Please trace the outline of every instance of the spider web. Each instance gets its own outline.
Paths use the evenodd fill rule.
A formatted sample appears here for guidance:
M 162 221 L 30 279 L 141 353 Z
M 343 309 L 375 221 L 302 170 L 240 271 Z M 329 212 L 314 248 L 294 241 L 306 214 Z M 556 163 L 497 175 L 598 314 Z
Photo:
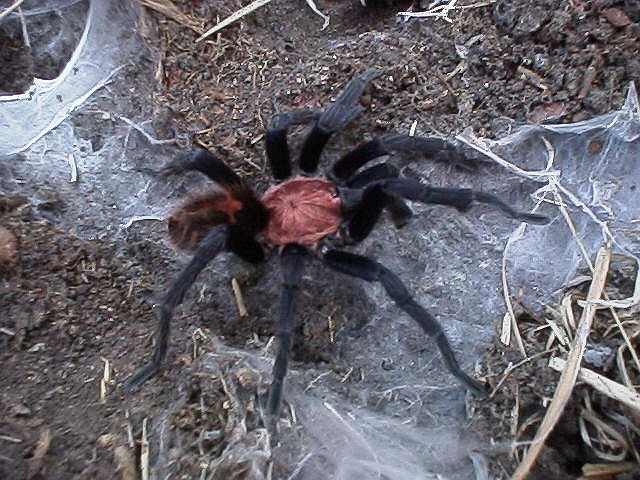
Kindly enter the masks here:
M 550 227 L 519 227 L 512 233 L 493 211 L 479 219 L 448 212 L 421 221 L 427 208 L 417 207 L 416 223 L 399 233 L 387 229 L 375 233 L 362 249 L 378 255 L 378 259 L 406 280 L 419 301 L 438 313 L 467 371 L 493 333 L 492 322 L 504 308 L 498 268 L 491 270 L 502 250 L 487 254 L 476 245 L 493 244 L 501 249 L 510 237 L 505 254 L 506 280 L 512 291 L 522 290 L 528 302 L 544 302 L 591 257 L 603 240 L 612 241 L 619 251 L 632 256 L 639 248 L 637 186 L 640 174 L 640 111 L 635 89 L 631 86 L 625 105 L 618 111 L 583 122 L 566 125 L 525 126 L 496 142 L 484 142 L 466 134 L 460 138 L 482 151 L 491 150 L 495 161 L 493 184 L 469 177 L 462 181 L 490 188 L 522 205 L 522 185 L 510 181 L 518 175 L 539 183 L 540 188 L 532 194 L 531 206 L 540 201 L 543 212 L 555 217 Z M 170 192 L 167 187 L 157 186 L 140 169 L 150 157 L 157 165 L 171 155 L 163 145 L 175 140 L 158 140 L 140 120 L 148 111 L 131 120 L 126 112 L 136 110 L 124 102 L 113 105 L 118 91 L 126 98 L 129 86 L 119 73 L 133 51 L 140 51 L 140 42 L 131 34 L 136 17 L 116 1 L 94 0 L 89 5 L 85 26 L 74 53 L 57 79 L 37 80 L 25 94 L 0 97 L 0 155 L 9 156 L 12 176 L 24 182 L 22 191 L 41 203 L 43 185 L 72 200 L 60 222 L 86 236 L 112 236 L 113 231 L 138 219 L 160 217 Z M 358 346 L 345 354 L 344 363 L 372 373 L 383 358 L 394 358 L 399 367 L 387 375 L 373 378 L 358 391 L 339 381 L 316 382 L 311 390 L 307 379 L 293 370 L 288 379 L 287 397 L 296 410 L 303 433 L 291 432 L 281 440 L 299 455 L 283 460 L 296 479 L 433 478 L 432 471 L 442 472 L 439 478 L 473 478 L 472 460 L 480 477 L 487 473 L 473 452 L 475 445 L 462 442 L 460 432 L 464 423 L 464 392 L 452 383 L 435 351 L 423 355 L 421 346 L 403 344 L 411 321 L 406 319 L 391 325 L 399 313 L 377 285 L 365 289 L 378 313 Z M 81 105 L 96 118 L 96 130 L 104 132 L 101 145 L 76 135 L 72 121 Z M 28 17 L 80 3 L 68 0 L 28 9 L 26 2 L 22 13 Z M 367 397 L 384 400 L 385 406 L 357 407 L 347 399 Z M 262 371 L 269 376 L 271 354 L 257 355 Z M 474 239 L 451 242 L 461 231 Z M 416 328 L 413 341 L 428 343 Z M 560 204 L 567 210 L 573 229 L 559 210 Z M 227 356 L 247 357 L 247 352 L 227 351 Z M 313 465 L 315 458 L 322 458 L 322 471 Z M 432 171 L 425 168 L 418 172 L 433 179 Z M 16 153 L 22 153 L 24 162 L 13 162 Z M 210 368 L 210 360 L 203 359 L 203 368 Z M 80 178 L 73 180 L 74 164 Z M 161 433 L 151 440 L 161 444 Z M 109 82 L 112 94 L 103 90 Z M 267 446 L 259 453 L 269 455 Z M 222 272 L 215 281 L 224 281 Z

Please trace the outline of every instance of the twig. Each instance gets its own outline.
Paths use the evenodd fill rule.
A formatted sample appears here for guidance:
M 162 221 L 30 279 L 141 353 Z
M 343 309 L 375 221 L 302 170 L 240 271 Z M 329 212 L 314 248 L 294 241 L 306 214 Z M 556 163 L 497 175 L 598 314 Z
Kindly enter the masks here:
M 144 417 L 142 424 L 142 429 L 140 447 L 140 462 L 141 476 L 142 480 L 149 480 L 150 476 L 149 451 L 149 444 L 147 436 L 147 426 L 148 418 Z
M 232 14 L 207 31 L 194 41 L 197 43 L 201 41 L 252 12 L 272 1 L 273 0 L 256 0 L 244 7 L 243 7 Z
M 299 475 L 307 461 L 313 456 L 313 452 L 309 452 L 300 460 L 292 472 L 287 478 L 287 480 L 293 480 Z
M 0 20 L 1 20 L 7 16 L 20 6 L 23 2 L 25 0 L 17 0 L 14 4 L 10 6 L 1 13 L 0 14 Z
M 509 365 L 504 371 L 502 377 L 493 389 L 489 395 L 489 399 L 490 398 L 494 397 L 497 392 L 500 388 L 504 382 L 515 370 L 536 358 L 548 354 L 555 349 L 548 349 L 525 358 L 515 364 Z
M 248 312 L 245 304 L 240 286 L 236 278 L 232 278 L 231 283 L 239 313 L 240 317 L 244 317 L 248 316 Z
M 577 97 L 580 101 L 581 100 L 587 97 L 594 81 L 597 75 L 598 71 L 601 66 L 603 62 L 603 57 L 599 54 L 595 54 L 585 72 L 583 79 L 582 85 Z
M 587 340 L 597 308 L 592 302 L 602 296 L 611 255 L 611 244 L 600 247 L 596 258 L 594 274 L 587 296 L 587 303 L 584 308 L 581 317 L 565 368 L 562 373 L 550 405 L 529 449 L 513 475 L 511 480 L 524 480 L 528 475 L 544 444 L 560 417 L 569 399 L 576 381 L 580 364 L 586 345 Z
M 425 17 L 436 17 L 451 23 L 454 21 L 448 16 L 450 11 L 477 8 L 493 4 L 497 0 L 489 0 L 469 5 L 464 5 L 456 6 L 457 0 L 451 0 L 445 5 L 438 5 L 426 11 L 418 12 L 406 11 L 398 12 L 399 16 L 420 18 Z
M 26 47 L 30 49 L 31 47 L 30 39 L 25 18 L 20 7 L 18 7 L 18 13 L 20 20 L 23 38 Z
M 75 157 L 72 152 L 70 153 L 67 159 L 70 167 L 71 172 L 70 173 L 70 182 L 74 183 L 76 182 L 78 178 L 77 167 L 77 163 Z
M 625 386 L 593 371 L 587 368 L 581 367 L 578 372 L 578 379 L 584 382 L 606 396 L 622 403 L 635 411 L 640 412 L 640 394 Z M 549 366 L 556 371 L 561 372 L 566 368 L 567 361 L 559 357 L 554 357 L 549 361 Z
M 134 216 L 132 217 L 126 222 L 122 226 L 123 229 L 127 229 L 131 227 L 134 223 L 141 221 L 163 221 L 165 220 L 161 217 L 152 215 L 144 215 L 140 216 Z
M 139 132 L 148 140 L 151 145 L 156 145 L 173 144 L 177 142 L 177 140 L 175 137 L 171 139 L 157 139 L 145 131 L 142 126 L 123 116 L 118 114 L 112 114 L 118 119 L 122 121 L 133 128 Z
M 255 0 L 247 6 L 241 8 L 220 22 L 200 36 L 194 41 L 197 43 L 207 38 L 213 34 L 228 26 L 233 23 L 252 12 L 271 2 L 273 0 Z M 322 18 L 323 18 L 323 25 L 321 29 L 324 30 L 329 24 L 330 18 L 319 10 L 313 0 L 306 0 L 307 5 L 311 8 L 311 10 Z
M 517 72 L 521 74 L 526 80 L 534 86 L 544 91 L 548 90 L 550 88 L 541 76 L 535 72 L 523 66 L 517 66 Z

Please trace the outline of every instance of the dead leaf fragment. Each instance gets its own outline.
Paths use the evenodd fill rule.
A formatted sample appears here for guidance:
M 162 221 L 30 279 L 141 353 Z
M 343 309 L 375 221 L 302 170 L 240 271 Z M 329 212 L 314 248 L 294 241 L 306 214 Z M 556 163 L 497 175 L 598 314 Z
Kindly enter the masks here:
M 0 264 L 13 264 L 17 262 L 18 250 L 16 237 L 8 230 L 4 227 L 0 225 Z
M 624 11 L 618 8 L 612 7 L 613 8 L 608 8 L 603 11 L 605 18 L 613 25 L 617 27 L 624 27 L 630 25 L 632 22 Z
M 533 109 L 529 115 L 529 121 L 533 123 L 540 123 L 549 120 L 553 119 L 557 119 L 561 117 L 567 113 L 567 109 L 564 103 L 558 102 L 551 103 L 545 103 L 537 106 Z
M 44 429 L 41 433 L 33 455 L 29 460 L 27 478 L 31 479 L 38 475 L 43 465 L 43 459 L 50 447 L 52 438 L 50 429 Z
M 114 434 L 105 434 L 99 437 L 97 442 L 100 447 L 107 448 L 112 448 L 114 459 L 116 463 L 116 471 L 119 475 L 119 480 L 135 480 L 136 474 L 135 460 L 130 449 L 125 446 L 125 440 Z

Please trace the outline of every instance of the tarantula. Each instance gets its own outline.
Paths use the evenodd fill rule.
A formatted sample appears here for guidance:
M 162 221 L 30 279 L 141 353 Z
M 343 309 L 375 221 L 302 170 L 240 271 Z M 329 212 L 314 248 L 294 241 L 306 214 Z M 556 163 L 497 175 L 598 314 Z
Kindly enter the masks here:
M 368 69 L 347 84 L 335 101 L 322 112 L 303 110 L 276 115 L 268 126 L 266 134 L 266 155 L 276 184 L 259 197 L 235 172 L 204 148 L 190 153 L 168 166 L 168 172 L 174 174 L 195 170 L 207 176 L 217 186 L 210 192 L 190 200 L 175 211 L 168 222 L 170 240 L 180 248 L 193 252 L 193 257 L 171 286 L 161 305 L 155 347 L 151 362 L 126 381 L 125 388 L 137 387 L 156 373 L 167 351 L 170 317 L 199 273 L 222 251 L 229 251 L 251 263 L 264 262 L 266 251 L 279 251 L 283 280 L 276 334 L 278 342 L 272 382 L 267 395 L 266 408 L 270 416 L 279 414 L 283 387 L 295 323 L 295 304 L 306 260 L 310 253 L 327 266 L 340 272 L 371 282 L 378 281 L 399 307 L 416 321 L 428 335 L 433 337 L 451 373 L 473 391 L 481 393 L 485 388 L 461 369 L 440 323 L 412 297 L 400 278 L 375 260 L 338 248 L 361 242 L 369 235 L 382 213 L 386 210 L 397 228 L 403 226 L 413 215 L 406 201 L 450 206 L 465 212 L 476 202 L 494 205 L 507 215 L 518 220 L 539 224 L 547 223 L 548 219 L 541 215 L 517 211 L 495 196 L 469 189 L 432 187 L 415 180 L 400 177 L 398 169 L 386 162 L 366 166 L 369 162 L 394 152 L 418 152 L 430 158 L 454 162 L 467 160 L 453 142 L 441 138 L 386 134 L 362 144 L 339 159 L 332 167 L 329 179 L 314 177 L 324 147 L 333 133 L 342 129 L 363 110 L 358 101 L 368 83 L 377 75 L 377 69 Z M 313 126 L 304 143 L 298 161 L 301 174 L 293 176 L 287 137 L 289 128 L 313 122 Z

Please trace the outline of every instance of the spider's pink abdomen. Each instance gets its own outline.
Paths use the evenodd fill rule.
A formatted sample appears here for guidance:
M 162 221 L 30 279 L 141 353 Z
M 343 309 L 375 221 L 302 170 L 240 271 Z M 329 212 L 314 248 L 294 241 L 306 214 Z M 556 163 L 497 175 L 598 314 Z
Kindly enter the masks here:
M 322 238 L 336 232 L 342 221 L 342 213 L 341 202 L 334 185 L 329 181 L 322 179 L 297 176 L 272 187 L 266 191 L 261 200 L 269 212 L 269 222 L 264 234 L 266 240 L 270 243 L 276 245 L 283 245 L 289 243 L 295 243 L 307 246 L 312 246 Z

